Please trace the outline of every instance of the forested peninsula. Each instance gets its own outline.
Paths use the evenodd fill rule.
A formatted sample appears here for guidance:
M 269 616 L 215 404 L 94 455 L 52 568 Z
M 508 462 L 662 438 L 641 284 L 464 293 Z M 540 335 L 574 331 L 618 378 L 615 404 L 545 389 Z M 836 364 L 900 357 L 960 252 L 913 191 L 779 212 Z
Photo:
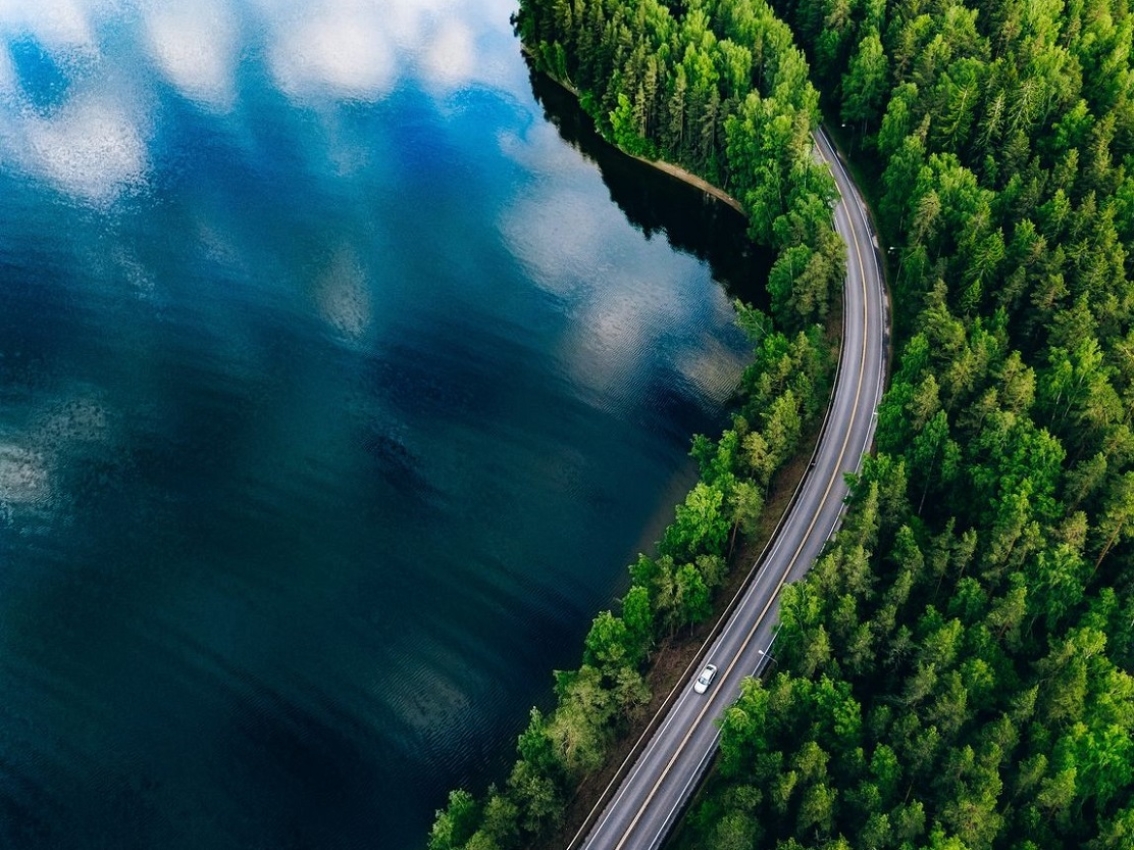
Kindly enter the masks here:
M 600 614 L 586 640 L 581 668 L 556 674 L 557 707 L 546 716 L 534 710 L 507 782 L 480 798 L 457 790 L 433 827 L 431 849 L 530 847 L 560 824 L 568 796 L 635 720 L 649 697 L 643 674 L 657 644 L 708 615 L 737 536 L 754 530 L 772 477 L 822 411 L 833 365 L 822 328 L 842 279 L 843 246 L 830 227 L 831 179 L 811 158 L 810 135 L 822 106 L 843 128 L 876 210 L 891 263 L 898 367 L 879 414 L 876 454 L 864 465 L 843 530 L 806 580 L 784 591 L 775 672 L 764 681 L 752 680 L 725 719 L 718 765 L 690 816 L 690 848 L 1115 848 L 1134 847 L 1134 329 L 1134 176 L 1125 173 L 1134 153 L 1134 22 L 1127 0 L 903 0 L 776 0 L 775 12 L 761 0 L 523 0 L 516 25 L 538 68 L 574 87 L 601 131 L 630 153 L 673 161 L 724 188 L 745 206 L 752 236 L 780 252 L 770 275 L 773 317 L 738 308 L 755 346 L 732 427 L 718 441 L 694 440 L 702 475 L 652 556 L 639 558 L 620 611 Z

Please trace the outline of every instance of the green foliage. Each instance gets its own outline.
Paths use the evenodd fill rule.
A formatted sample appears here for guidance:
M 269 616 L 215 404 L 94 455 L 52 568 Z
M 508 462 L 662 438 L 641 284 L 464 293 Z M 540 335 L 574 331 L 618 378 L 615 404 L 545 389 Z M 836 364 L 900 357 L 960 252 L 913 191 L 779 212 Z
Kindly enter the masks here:
M 801 433 L 823 410 L 833 365 L 816 328 L 790 337 L 774 329 L 766 316 L 744 307 L 739 315 L 756 347 L 753 366 L 744 375 L 739 393 L 740 413 L 718 441 L 695 437 L 691 452 L 701 471 L 701 480 L 675 509 L 675 520 L 665 531 L 656 556 L 641 555 L 630 568 L 631 585 L 622 601 L 621 616 L 609 610 L 597 614 L 585 639 L 581 667 L 556 673 L 556 707 L 547 716 L 533 708 L 527 729 L 519 736 L 516 762 L 503 790 L 490 790 L 483 807 L 460 791 L 462 808 L 438 812 L 431 839 L 439 850 L 461 847 L 512 850 L 548 834 L 561 824 L 571 787 L 603 764 L 613 741 L 637 720 L 650 697 L 642 671 L 655 644 L 707 619 L 712 613 L 713 593 L 727 578 L 727 555 L 739 533 L 753 531 L 762 510 L 764 495 L 775 472 L 798 448 Z M 821 787 L 808 792 L 804 817 L 817 823 L 826 821 L 832 797 Z M 760 828 L 744 818 L 734 817 L 720 838 L 727 845 Z
M 480 818 L 480 808 L 472 794 L 463 789 L 450 791 L 447 808 L 437 811 L 428 844 L 429 850 L 446 850 L 463 847 L 476 829 Z
M 793 331 L 825 318 L 842 272 L 842 247 L 832 231 L 831 208 L 837 194 L 828 171 L 814 160 L 811 135 L 817 119 L 818 94 L 808 81 L 809 69 L 789 30 L 763 0 L 671 4 L 652 0 L 523 0 L 515 23 L 537 68 L 572 87 L 604 136 L 630 154 L 673 162 L 732 193 L 745 207 L 754 239 L 781 249 L 805 245 L 813 249 L 812 263 L 792 277 L 791 294 L 778 305 L 778 317 Z M 857 50 L 862 111 L 873 109 L 885 91 L 886 59 L 875 48 L 877 36 Z M 851 46 L 840 43 L 834 55 L 843 55 Z
M 683 504 L 677 506 L 675 522 L 666 530 L 661 546 L 661 551 L 680 559 L 691 560 L 699 554 L 721 554 L 728 536 L 729 524 L 724 512 L 725 494 L 721 488 L 702 482 L 697 483 L 687 496 Z
M 799 441 L 825 409 L 834 364 L 821 330 L 844 273 L 844 246 L 831 228 L 831 205 L 836 195 L 829 173 L 813 161 L 811 136 L 819 97 L 807 81 L 807 68 L 787 29 L 761 0 L 717 6 L 708 1 L 677 10 L 652 0 L 629 6 L 615 0 L 524 0 L 515 22 L 538 68 L 577 88 L 579 100 L 604 133 L 627 152 L 652 158 L 661 154 L 741 196 L 750 214 L 753 234 L 805 261 L 787 276 L 774 305 L 776 320 L 739 303 L 736 320 L 753 344 L 754 360 L 737 392 L 739 414 L 717 443 L 697 436 L 692 448 L 702 479 L 678 506 L 654 556 L 643 555 L 634 563 L 620 615 L 606 610 L 593 620 L 578 670 L 556 672 L 556 707 L 546 716 L 535 710 L 518 743 L 518 758 L 504 789 L 490 792 L 476 824 L 462 826 L 449 845 L 507 850 L 529 844 L 560 825 L 570 788 L 601 766 L 611 745 L 650 701 L 642 671 L 654 646 L 711 617 L 713 592 L 722 585 L 738 535 L 755 532 L 773 476 L 799 448 Z M 817 825 L 828 821 L 833 797 L 818 786 L 807 792 L 804 819 Z M 752 820 L 734 816 L 720 830 L 721 845 L 738 844 L 761 830 Z M 455 835 L 442 812 L 434 834 Z
M 1123 159 L 1134 149 L 1134 28 L 1127 0 L 908 3 L 777 0 L 777 8 L 797 26 L 829 97 L 880 179 L 873 185 L 893 272 L 898 364 L 879 413 L 876 456 L 864 463 L 841 534 L 803 582 L 782 594 L 777 676 L 765 685 L 753 684 L 724 720 L 720 771 L 702 805 L 721 822 L 760 823 L 762 846 L 997 848 L 1127 847 L 1133 835 L 1134 607 L 1134 441 L 1131 437 L 1134 390 L 1133 188 Z M 800 718 L 816 714 L 814 690 L 826 684 L 859 707 L 859 733 L 841 736 L 829 728 L 806 728 Z M 773 274 L 773 296 L 784 302 L 809 254 L 799 249 L 783 253 Z M 741 442 L 755 467 L 770 453 L 763 431 L 759 440 Z M 756 800 L 736 793 L 754 785 L 768 791 Z
M 862 38 L 850 63 L 847 74 L 843 81 L 844 100 L 842 110 L 842 117 L 845 122 L 859 123 L 863 131 L 868 128 L 872 120 L 877 122 L 881 106 L 886 98 L 889 73 L 889 61 L 886 55 L 877 29 L 869 29 Z

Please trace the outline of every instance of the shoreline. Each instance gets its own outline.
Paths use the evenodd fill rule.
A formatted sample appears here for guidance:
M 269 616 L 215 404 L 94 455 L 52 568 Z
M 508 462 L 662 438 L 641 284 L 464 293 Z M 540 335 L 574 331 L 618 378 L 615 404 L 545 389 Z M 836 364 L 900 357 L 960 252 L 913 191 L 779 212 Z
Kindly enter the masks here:
M 633 159 L 648 165 L 666 174 L 701 190 L 708 195 L 731 207 L 747 219 L 747 215 L 741 203 L 722 189 L 712 184 L 695 174 L 679 166 L 664 160 L 652 160 L 627 152 L 613 143 L 607 142 L 625 155 Z
M 727 192 L 695 174 L 680 166 L 661 159 L 653 160 L 628 152 L 605 137 L 595 126 L 596 132 L 607 143 L 627 157 L 649 166 L 698 189 L 735 210 L 747 219 L 748 217 L 741 203 Z M 536 70 L 572 94 L 577 102 L 581 100 L 579 92 L 573 85 L 546 72 Z M 527 47 L 522 45 L 522 52 L 530 58 L 531 54 Z

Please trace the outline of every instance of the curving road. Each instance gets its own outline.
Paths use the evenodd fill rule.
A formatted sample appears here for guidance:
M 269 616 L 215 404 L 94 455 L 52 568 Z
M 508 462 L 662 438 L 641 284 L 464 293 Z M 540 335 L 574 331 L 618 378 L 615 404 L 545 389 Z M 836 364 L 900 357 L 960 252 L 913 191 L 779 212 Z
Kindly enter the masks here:
M 605 807 L 595 812 L 569 847 L 590 850 L 651 850 L 660 846 L 706 769 L 716 749 L 719 733 L 715 720 L 736 700 L 743 678 L 761 672 L 770 655 L 780 588 L 805 574 L 839 524 L 847 490 L 843 474 L 856 471 L 873 440 L 877 408 L 883 387 L 886 366 L 888 325 L 879 249 L 861 197 L 824 131 L 816 135 L 817 152 L 830 166 L 841 196 L 834 210 L 835 227 L 849 247 L 844 299 L 843 344 L 836 381 L 826 421 L 810 469 L 767 549 L 761 566 L 728 620 L 694 670 L 694 675 L 710 660 L 720 668 L 716 680 L 705 695 L 694 694 L 691 676 L 667 701 L 670 710 L 644 747 L 635 747 L 638 758 L 618 772 L 623 781 L 604 796 Z

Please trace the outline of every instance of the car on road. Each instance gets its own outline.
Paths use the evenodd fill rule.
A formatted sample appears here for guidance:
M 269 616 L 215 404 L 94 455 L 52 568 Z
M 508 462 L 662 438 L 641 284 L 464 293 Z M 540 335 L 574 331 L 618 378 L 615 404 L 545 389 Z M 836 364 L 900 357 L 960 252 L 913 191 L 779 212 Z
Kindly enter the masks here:
M 694 684 L 694 691 L 699 694 L 705 693 L 715 677 L 718 668 L 712 664 L 707 664 Z

